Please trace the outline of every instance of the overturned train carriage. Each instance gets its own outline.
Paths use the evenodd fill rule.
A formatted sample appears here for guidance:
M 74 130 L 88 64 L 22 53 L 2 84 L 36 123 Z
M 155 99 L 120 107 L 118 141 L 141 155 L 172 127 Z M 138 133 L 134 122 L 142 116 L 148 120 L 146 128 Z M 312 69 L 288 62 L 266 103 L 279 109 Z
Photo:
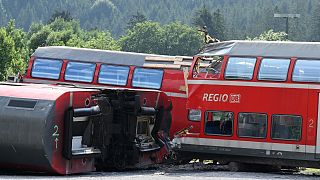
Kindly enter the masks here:
M 0 114 L 0 167 L 8 169 L 18 169 L 47 172 L 62 174 L 68 174 L 93 171 L 97 168 L 114 168 L 121 169 L 133 167 L 139 167 L 160 162 L 167 152 L 167 139 L 165 135 L 169 130 L 163 129 L 166 119 L 166 111 L 164 107 L 166 96 L 157 90 L 142 90 L 138 92 L 122 89 L 90 89 L 34 84 L 20 84 L 1 83 L 0 88 Z M 157 96 L 163 96 L 162 100 L 157 100 Z

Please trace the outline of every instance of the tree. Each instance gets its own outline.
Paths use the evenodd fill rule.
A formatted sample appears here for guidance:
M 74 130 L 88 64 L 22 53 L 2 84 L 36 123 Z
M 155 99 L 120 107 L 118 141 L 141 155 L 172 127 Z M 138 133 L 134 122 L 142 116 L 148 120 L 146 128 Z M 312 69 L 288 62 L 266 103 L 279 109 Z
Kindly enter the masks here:
M 53 22 L 57 19 L 60 18 L 65 20 L 66 21 L 71 21 L 75 18 L 72 17 L 70 12 L 68 11 L 60 11 L 56 10 L 52 15 L 48 22 L 48 24 L 52 23 Z
M 16 52 L 15 51 L 14 42 L 12 38 L 8 36 L 7 32 L 6 32 L 5 28 L 0 28 L 0 80 L 2 81 L 7 77 L 8 73 L 8 69 L 10 65 L 14 58 Z
M 129 51 L 147 53 L 163 54 L 172 55 L 191 55 L 195 54 L 202 44 L 202 40 L 201 35 L 197 30 L 185 25 L 178 22 L 169 24 L 162 26 L 159 23 L 147 21 L 148 22 L 139 23 L 132 29 L 128 30 L 125 36 L 121 37 L 120 42 L 123 51 Z
M 311 24 L 311 41 L 318 41 L 319 43 L 320 39 L 320 12 L 319 14 L 320 10 L 320 3 L 317 3 L 315 8 L 312 13 Z
M 86 31 L 81 29 L 79 21 L 73 20 L 69 21 L 65 21 L 64 19 L 58 18 L 49 24 L 45 25 L 33 24 L 31 27 L 27 37 L 29 37 L 28 46 L 32 52 L 37 48 L 44 46 L 65 46 L 82 47 L 103 49 L 116 50 L 120 50 L 120 47 L 108 31 L 103 32 L 95 30 L 91 31 Z
M 8 24 L 7 27 L 0 28 L 0 80 L 4 80 L 9 75 L 14 75 L 18 73 L 19 72 L 23 72 L 24 68 L 25 70 L 28 55 L 28 51 L 24 40 L 26 34 L 21 30 L 23 29 L 17 29 L 16 30 L 14 21 L 11 20 Z
M 163 29 L 164 29 L 163 33 L 163 49 L 161 53 L 161 54 L 176 55 L 192 55 L 196 54 L 203 44 L 203 39 L 201 34 L 195 29 L 179 22 L 174 22 L 176 23 L 171 23 L 164 26 Z
M 258 41 L 258 40 L 269 41 L 285 41 L 289 40 L 287 38 L 287 34 L 284 32 L 273 32 L 272 28 L 271 30 L 264 32 L 257 37 L 251 38 L 247 37 L 247 40 Z
M 129 21 L 127 25 L 127 29 L 132 29 L 137 23 L 141 23 L 147 21 L 147 20 L 146 16 L 138 11 L 137 10 L 136 14 L 132 15 L 132 16 Z
M 192 24 L 198 27 L 203 28 L 201 27 L 206 26 L 210 35 L 214 35 L 214 27 L 213 16 L 208 10 L 206 7 L 203 7 L 195 12 L 195 15 L 192 20 Z
M 120 42 L 122 49 L 122 50 L 127 51 L 139 52 L 148 53 L 158 53 L 161 51 L 162 37 L 162 33 L 163 29 L 161 27 L 159 23 L 147 21 L 145 22 L 136 24 L 133 28 L 128 30 L 126 35 L 122 37 L 121 36 Z
M 87 35 L 84 38 L 83 44 L 77 46 L 77 47 L 92 48 L 97 49 L 116 50 L 121 50 L 121 48 L 116 40 L 114 40 L 110 32 L 106 32 L 96 30 L 92 31 L 86 32 Z M 67 44 L 68 46 L 68 43 Z
M 225 28 L 224 21 L 219 9 L 212 14 L 210 13 L 206 7 L 202 7 L 204 8 L 198 10 L 193 18 L 193 24 L 201 28 L 204 26 L 206 26 L 209 34 L 210 35 L 221 40 L 225 40 Z
M 214 34 L 213 32 L 214 37 L 215 37 L 221 40 L 225 40 L 226 39 L 225 34 L 226 29 L 225 28 L 224 21 L 219 9 L 213 13 L 213 24 L 214 22 L 213 30 Z

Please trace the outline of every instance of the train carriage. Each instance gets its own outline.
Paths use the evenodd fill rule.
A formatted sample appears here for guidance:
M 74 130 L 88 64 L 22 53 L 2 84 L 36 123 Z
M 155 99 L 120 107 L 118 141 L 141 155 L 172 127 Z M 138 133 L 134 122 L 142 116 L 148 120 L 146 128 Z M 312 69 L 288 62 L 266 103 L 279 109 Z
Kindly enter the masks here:
M 129 89 L 133 90 L 146 89 L 152 89 L 161 91 L 169 98 L 173 108 L 171 115 L 175 123 L 172 123 L 170 131 L 171 139 L 175 133 L 188 128 L 190 132 L 198 132 L 200 126 L 198 122 L 190 122 L 186 121 L 187 117 L 187 111 L 185 106 L 187 97 L 185 80 L 186 72 L 190 68 L 192 61 L 192 57 L 180 56 L 173 56 L 126 52 L 80 48 L 52 46 L 54 47 L 39 47 L 30 58 L 29 65 L 26 73 L 23 78 L 23 82 L 30 83 L 53 84 L 70 84 L 77 85 L 81 87 L 91 87 L 102 88 L 114 87 L 122 89 Z M 49 70 L 47 66 L 51 67 Z
M 201 124 L 195 121 L 191 130 L 187 120 L 185 73 L 179 68 L 187 62 L 182 62 L 182 58 L 136 53 L 110 51 L 64 47 L 42 47 L 37 49 L 30 59 L 28 68 L 25 75 L 19 80 L 23 83 L 0 83 L 0 89 L 1 117 L 0 115 L 1 144 L 0 166 L 4 168 L 17 169 L 65 174 L 88 172 L 98 169 L 112 168 L 121 169 L 143 167 L 161 162 L 170 155 L 169 139 L 174 133 L 187 128 L 195 133 Z M 146 63 L 147 58 L 150 62 Z
M 201 122 L 200 133 L 188 133 L 177 136 L 174 140 L 174 150 L 182 156 L 189 158 L 213 159 L 222 162 L 236 162 L 239 166 L 240 163 L 291 166 L 320 167 L 320 117 L 319 113 L 320 71 L 320 43 L 290 42 L 236 41 L 227 41 L 208 45 L 198 56 L 194 57 L 194 61 L 188 77 L 188 93 L 187 108 L 191 113 L 191 120 Z M 204 60 L 209 60 L 210 65 L 205 68 L 199 66 Z M 239 167 L 234 168 L 239 171 Z

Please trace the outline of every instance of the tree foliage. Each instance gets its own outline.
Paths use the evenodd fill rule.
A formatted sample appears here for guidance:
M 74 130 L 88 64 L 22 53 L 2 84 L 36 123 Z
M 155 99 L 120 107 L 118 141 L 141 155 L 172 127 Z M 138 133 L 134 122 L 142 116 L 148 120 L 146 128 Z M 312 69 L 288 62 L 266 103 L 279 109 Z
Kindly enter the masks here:
M 25 31 L 24 33 L 22 29 L 16 29 L 15 26 L 14 21 L 10 21 L 6 27 L 4 27 L 0 28 L 0 80 L 4 80 L 9 75 L 14 75 L 24 70 L 26 65 L 26 59 L 28 55 L 28 53 L 26 45 L 24 41 L 25 35 Z
M 287 34 L 284 32 L 274 32 L 271 28 L 271 30 L 264 32 L 258 36 L 253 38 L 247 37 L 247 40 L 257 41 L 261 40 L 262 41 L 285 41 L 289 40 L 287 38 Z
M 147 19 L 145 15 L 138 11 L 137 10 L 136 14 L 132 15 L 132 16 L 129 21 L 127 25 L 127 29 L 132 29 L 137 23 L 141 23 L 147 21 Z
M 32 52 L 38 47 L 47 46 L 70 46 L 79 47 L 94 48 L 114 50 L 120 50 L 120 47 L 115 40 L 114 40 L 109 32 L 97 31 L 99 30 L 86 31 L 81 28 L 78 21 L 74 20 L 67 21 L 61 18 L 56 18 L 52 23 L 45 25 L 33 24 L 31 27 L 27 37 L 31 37 L 28 42 L 28 46 Z
M 193 20 L 193 25 L 198 26 L 196 27 L 203 28 L 201 27 L 206 26 L 210 35 L 214 35 L 214 25 L 213 16 L 206 7 L 204 7 L 198 10 L 197 10 L 194 16 L 192 22 Z
M 283 18 L 273 18 L 274 13 L 298 13 L 302 16 L 298 19 L 291 19 L 289 23 L 289 35 L 290 39 L 298 41 L 317 41 L 318 29 L 317 21 L 319 1 L 315 0 L 243 0 L 239 1 L 233 0 L 212 0 L 208 1 L 192 0 L 129 0 L 118 0 L 114 1 L 110 0 L 79 0 L 75 1 L 69 0 L 58 0 L 54 1 L 44 0 L 0 0 L 0 26 L 4 26 L 8 23 L 10 19 L 16 19 L 16 26 L 27 31 L 33 23 L 41 23 L 48 22 L 54 12 L 71 12 L 73 19 L 79 19 L 82 28 L 87 30 L 98 29 L 103 31 L 107 30 L 112 33 L 115 38 L 125 34 L 127 29 L 127 23 L 135 12 L 142 12 L 148 20 L 159 22 L 161 24 L 166 24 L 177 21 L 191 25 L 193 21 L 195 13 L 204 6 L 212 16 L 219 10 L 225 27 L 223 39 L 220 34 L 210 33 L 223 40 L 232 39 L 244 39 L 248 36 L 253 37 L 257 36 L 263 32 L 273 29 L 277 32 L 280 31 L 285 31 L 285 23 Z M 209 30 L 214 28 L 208 27 Z
M 169 24 L 162 26 L 159 23 L 147 21 L 148 22 L 139 23 L 131 29 L 128 30 L 126 35 L 121 38 L 120 43 L 123 51 L 129 51 L 147 53 L 163 54 L 172 55 L 191 55 L 195 53 L 201 46 L 202 39 L 200 34 L 197 30 L 185 25 L 178 22 Z
M 320 39 L 320 2 L 319 5 L 318 3 L 312 13 L 312 23 L 310 27 L 311 31 L 311 34 L 313 34 L 312 38 L 311 36 L 311 41 L 318 41 L 319 43 Z
M 133 29 L 128 29 L 127 34 L 120 39 L 120 42 L 123 50 L 126 51 L 140 52 L 147 53 L 157 53 L 161 51 L 161 47 L 160 47 L 162 39 L 161 38 L 163 29 L 161 27 L 159 23 L 153 22 L 147 21 L 149 22 L 145 22 L 136 24 Z
M 212 13 L 205 7 L 204 7 L 196 11 L 195 15 L 193 19 L 193 24 L 201 28 L 205 25 L 207 29 L 210 36 L 212 36 L 221 40 L 225 40 L 225 31 L 226 31 L 223 18 L 221 14 L 219 9 L 218 9 Z
M 64 21 L 69 21 L 73 20 L 73 17 L 72 17 L 70 12 L 68 11 L 60 11 L 56 10 L 51 17 L 48 22 L 48 24 L 52 23 L 53 22 L 57 19 L 60 18 L 66 20 Z

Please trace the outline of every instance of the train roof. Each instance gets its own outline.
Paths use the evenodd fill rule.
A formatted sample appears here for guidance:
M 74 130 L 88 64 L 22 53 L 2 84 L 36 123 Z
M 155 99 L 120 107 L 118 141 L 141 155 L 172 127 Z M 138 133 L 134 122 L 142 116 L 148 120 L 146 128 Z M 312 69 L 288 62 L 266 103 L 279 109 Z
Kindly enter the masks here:
M 47 47 L 40 47 L 36 49 L 32 56 L 41 58 L 62 59 L 78 61 L 92 62 L 96 63 L 98 62 L 110 64 L 128 65 L 141 66 L 145 65 L 145 58 L 148 57 L 167 58 L 171 58 L 175 56 L 162 55 L 150 54 L 141 53 L 127 52 L 119 51 L 103 50 L 83 48 L 79 48 L 60 46 L 49 46 Z
M 18 98 L 36 99 L 51 100 L 55 100 L 63 94 L 69 92 L 99 92 L 99 89 L 89 88 L 82 88 L 63 86 L 44 84 L 36 84 L 22 83 L 18 83 L 0 82 L 0 92 L 1 96 L 15 97 Z
M 256 57 L 260 56 L 265 57 L 278 57 L 289 58 L 294 57 L 299 58 L 303 58 L 320 59 L 320 43 L 316 42 L 301 42 L 279 41 L 226 41 L 222 42 L 208 44 L 204 49 L 203 52 L 198 55 L 201 56 L 220 56 L 224 55 L 235 56 L 251 56 Z

